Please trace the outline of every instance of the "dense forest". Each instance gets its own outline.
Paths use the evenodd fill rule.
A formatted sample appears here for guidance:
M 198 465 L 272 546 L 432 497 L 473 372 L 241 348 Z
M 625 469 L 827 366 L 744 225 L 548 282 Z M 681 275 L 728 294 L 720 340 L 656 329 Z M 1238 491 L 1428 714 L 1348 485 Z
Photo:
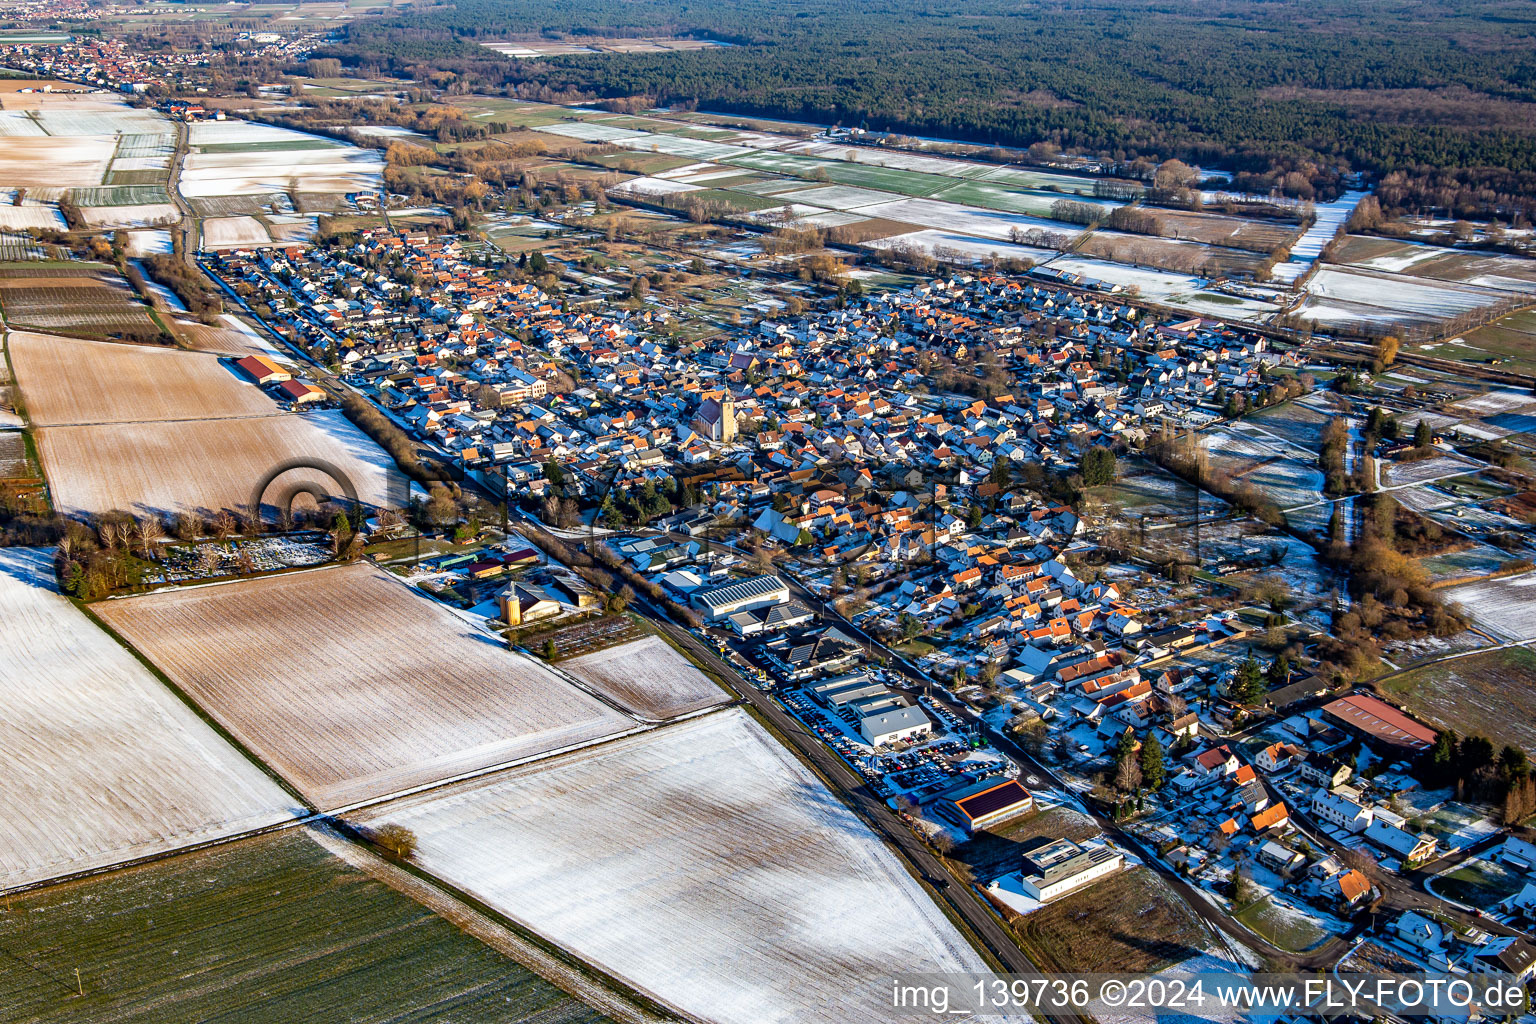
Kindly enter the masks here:
M 453 77 L 512 90 L 697 103 L 701 108 L 1013 145 L 1043 141 L 1115 158 L 1174 156 L 1257 176 L 1300 167 L 1326 194 L 1332 169 L 1420 172 L 1428 168 L 1492 168 L 1536 172 L 1536 5 L 1519 0 L 972 0 L 649 0 L 458 0 L 454 5 L 393 18 L 356 20 L 332 52 L 349 63 L 443 82 Z M 685 52 L 579 55 L 504 61 L 476 41 L 519 38 L 567 39 L 684 36 L 730 44 Z

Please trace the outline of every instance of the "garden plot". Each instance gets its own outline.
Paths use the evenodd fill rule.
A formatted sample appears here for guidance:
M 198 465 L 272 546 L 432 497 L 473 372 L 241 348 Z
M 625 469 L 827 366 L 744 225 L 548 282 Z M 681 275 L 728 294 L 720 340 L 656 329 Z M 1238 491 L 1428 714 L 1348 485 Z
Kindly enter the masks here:
M 219 722 L 319 807 L 329 809 L 378 798 L 622 733 L 635 723 L 560 679 L 540 662 L 508 651 L 499 639 L 470 627 L 452 612 L 375 568 L 354 565 L 149 595 L 104 604 L 102 616 Z
M 23 436 L 19 431 L 12 429 L 0 430 L 0 478 L 15 478 L 31 475 L 31 468 Z
M 1459 603 L 1472 617 L 1476 625 L 1503 640 L 1536 640 L 1536 573 L 1526 573 L 1522 575 L 1482 581 L 1444 589 L 1441 593 L 1446 600 Z
M 648 637 L 560 662 L 560 668 L 639 717 L 648 720 L 669 719 L 728 702 L 730 697 L 660 636 Z
M 599 1024 L 605 1019 L 498 951 L 507 947 L 486 924 L 416 884 L 402 884 L 399 874 L 329 832 L 299 827 L 218 846 L 122 871 L 15 896 L 0 918 L 0 942 L 14 966 L 0 973 L 0 1000 L 10 1024 L 62 1024 L 86 1020 L 174 1024 L 232 1021 L 342 1020 L 362 1024 Z
M 242 381 L 217 356 L 14 331 L 10 337 L 11 358 L 32 424 L 42 427 L 142 421 L 160 421 L 242 416 L 272 416 L 276 404 L 256 386 Z
M 97 229 L 108 228 L 133 228 L 172 224 L 180 220 L 180 213 L 174 205 L 169 203 L 96 207 L 82 207 L 80 211 L 82 219 L 88 227 Z
M 0 186 L 52 187 L 91 186 L 102 184 L 115 149 L 116 140 L 111 134 L 76 137 L 8 137 L 0 148 Z
M 206 249 L 217 249 L 272 245 L 272 240 L 266 228 L 261 222 L 250 216 L 209 218 L 202 221 L 202 235 L 201 248 Z
M 980 960 L 900 863 L 798 760 L 739 709 L 696 718 L 541 765 L 534 765 L 373 809 L 361 816 L 364 824 L 398 823 L 418 835 L 417 863 L 540 935 L 688 1015 L 723 1024 L 775 1024 L 796 1021 L 878 1022 L 890 1019 L 878 1000 L 893 964 L 914 972 L 983 971 Z
M 1479 541 L 1464 547 L 1417 559 L 1417 563 L 1427 574 L 1432 585 L 1442 585 L 1450 581 L 1479 579 L 1494 573 L 1511 559 L 1511 554 Z M 1453 532 L 1462 526 L 1456 519 L 1442 516 L 1431 516 L 1440 524 Z
M 1325 481 L 1320 469 L 1283 454 L 1283 450 L 1275 445 L 1248 437 L 1229 429 L 1221 429 L 1201 437 L 1201 446 L 1207 450 L 1212 468 L 1233 482 L 1252 485 L 1283 510 L 1322 501 L 1321 490 Z
M 80 187 L 67 189 L 70 200 L 82 208 L 121 206 L 135 206 L 166 205 L 169 198 L 164 188 L 154 185 L 114 185 L 110 186 Z
M 390 457 L 335 410 L 316 413 L 275 415 L 251 418 L 190 420 L 162 423 L 147 422 L 43 428 L 36 441 L 56 506 L 68 515 L 83 515 L 119 508 L 138 514 L 232 509 L 249 502 L 252 489 L 274 465 L 292 458 L 319 459 L 335 465 L 352 480 L 361 502 L 378 507 L 402 506 L 406 484 Z M 309 482 L 326 493 L 336 493 L 338 485 L 317 471 L 291 470 L 274 482 L 269 499 L 291 486 Z
M 104 333 L 116 330 L 156 331 L 147 309 L 137 298 L 124 279 L 108 267 L 70 263 L 41 266 L 29 271 L 14 268 L 0 271 L 0 306 L 11 325 L 66 332 Z
M 0 719 L 0 814 L 7 824 L 0 842 L 0 889 L 140 858 L 270 825 L 292 816 L 297 802 L 224 740 L 125 650 L 55 590 L 51 551 L 13 548 L 0 551 L 0 697 L 7 711 Z

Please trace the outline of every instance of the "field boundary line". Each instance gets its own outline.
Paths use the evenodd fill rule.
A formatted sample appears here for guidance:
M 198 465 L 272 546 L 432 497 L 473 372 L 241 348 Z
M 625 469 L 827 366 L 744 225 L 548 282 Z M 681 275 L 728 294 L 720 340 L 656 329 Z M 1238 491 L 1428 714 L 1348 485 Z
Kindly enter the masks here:
M 307 826 L 314 842 L 347 864 L 406 897 L 585 1004 L 625 1024 L 656 1024 L 681 1018 L 659 1014 L 633 1000 L 625 983 L 595 968 L 566 951 L 551 952 L 537 933 L 531 933 L 472 899 L 463 898 L 456 889 L 418 866 L 393 862 L 378 855 L 371 847 L 353 837 L 357 831 L 349 823 L 321 819 Z M 590 992 L 574 982 L 576 978 L 589 979 L 595 990 Z

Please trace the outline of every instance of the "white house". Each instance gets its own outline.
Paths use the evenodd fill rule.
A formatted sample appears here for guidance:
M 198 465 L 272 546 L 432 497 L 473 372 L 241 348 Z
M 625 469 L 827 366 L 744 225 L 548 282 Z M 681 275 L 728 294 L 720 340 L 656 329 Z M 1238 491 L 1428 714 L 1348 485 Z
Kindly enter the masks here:
M 1423 953 L 1430 954 L 1442 951 L 1445 945 L 1445 932 L 1439 924 L 1413 911 L 1409 911 L 1402 914 L 1393 925 L 1394 932 L 1397 938 Z
M 1375 818 L 1372 809 L 1351 798 L 1346 791 L 1334 792 L 1319 787 L 1312 795 L 1310 810 L 1312 815 L 1321 821 L 1352 833 L 1364 832 Z

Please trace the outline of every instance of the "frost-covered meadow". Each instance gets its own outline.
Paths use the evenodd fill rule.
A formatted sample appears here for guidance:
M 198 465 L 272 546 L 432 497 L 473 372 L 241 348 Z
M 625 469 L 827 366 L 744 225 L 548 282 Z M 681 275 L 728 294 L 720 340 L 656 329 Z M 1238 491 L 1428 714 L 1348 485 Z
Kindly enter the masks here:
M 360 818 L 364 824 L 398 823 L 419 837 L 415 860 L 425 869 L 636 988 L 693 1016 L 723 1024 L 757 1024 L 886 1022 L 890 972 L 981 971 L 984 964 L 889 850 L 794 757 L 740 709 L 695 718 L 568 757 L 371 809 Z
M 499 640 L 470 626 L 447 609 L 373 567 L 354 565 L 146 595 L 99 605 L 101 615 L 217 721 L 319 807 L 332 809 L 621 733 L 635 723 L 560 679 L 538 661 L 508 651 Z
M 0 821 L 0 889 L 166 852 L 279 822 L 295 814 L 297 801 L 221 737 L 123 648 L 56 591 L 50 550 L 15 548 L 0 550 L 0 737 Z

